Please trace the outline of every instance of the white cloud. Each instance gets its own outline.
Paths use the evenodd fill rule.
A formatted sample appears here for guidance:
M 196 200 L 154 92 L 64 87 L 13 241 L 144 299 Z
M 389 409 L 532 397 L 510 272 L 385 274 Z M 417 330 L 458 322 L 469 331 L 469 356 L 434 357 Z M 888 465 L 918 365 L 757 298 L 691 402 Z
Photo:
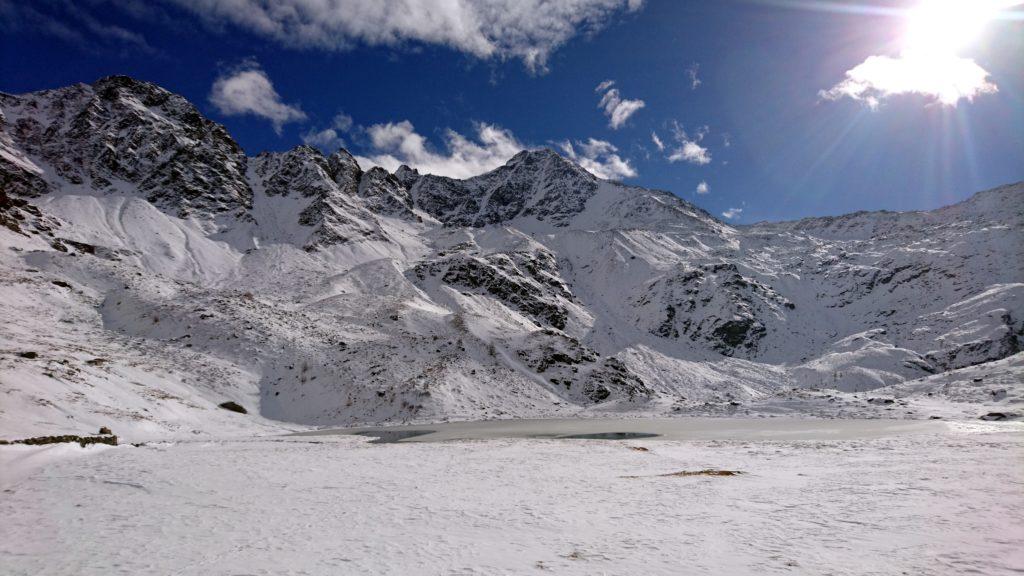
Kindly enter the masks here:
M 280 134 L 282 125 L 289 122 L 305 120 L 307 115 L 297 106 L 284 104 L 266 73 L 253 61 L 247 61 L 237 68 L 228 73 L 217 78 L 212 87 L 209 99 L 216 109 L 226 115 L 253 115 L 271 120 L 276 133 Z
M 445 135 L 446 152 L 438 152 L 431 149 L 425 137 L 416 132 L 414 125 L 407 121 L 371 125 L 365 131 L 370 140 L 371 152 L 356 158 L 364 169 L 374 166 L 380 166 L 392 172 L 403 164 L 418 169 L 420 172 L 456 178 L 466 178 L 481 174 L 504 164 L 524 147 L 511 132 L 497 126 L 483 123 L 476 124 L 476 142 L 452 130 L 448 130 Z
M 350 130 L 354 123 L 353 118 L 349 115 L 339 111 L 332 120 L 332 128 L 342 132 L 346 132 Z
M 656 132 L 652 131 L 651 136 L 652 141 L 659 151 L 665 151 L 665 145 Z
M 667 159 L 671 162 L 683 161 L 698 165 L 705 165 L 710 163 L 712 159 L 710 151 L 705 147 L 700 144 L 709 131 L 707 126 L 702 127 L 691 138 L 681 126 L 675 125 L 673 129 L 675 139 L 678 145 L 670 154 Z
M 346 144 L 337 131 L 332 128 L 327 128 L 319 131 L 312 129 L 301 136 L 304 143 L 321 149 L 329 153 L 341 148 Z
M 530 147 L 518 140 L 512 132 L 499 126 L 483 123 L 474 123 L 474 137 L 468 137 L 450 129 L 445 132 L 443 151 L 432 147 L 425 136 L 417 132 L 414 125 L 409 121 L 389 122 L 351 129 L 355 125 L 350 116 L 338 114 L 331 128 L 319 131 L 312 130 L 303 137 L 306 143 L 332 151 L 343 145 L 340 135 L 343 127 L 359 135 L 365 146 L 363 153 L 354 156 L 364 170 L 378 165 L 392 173 L 404 164 L 424 173 L 463 179 L 482 174 L 501 166 L 518 153 Z M 614 179 L 637 176 L 630 162 L 620 157 L 615 146 L 605 141 L 590 139 L 585 142 L 576 142 L 575 146 L 568 141 L 559 144 L 566 156 L 600 178 Z
M 696 193 L 700 195 L 705 195 L 711 192 L 708 184 L 706 181 L 702 181 L 697 185 L 696 189 Z
M 598 30 L 622 10 L 632 12 L 640 9 L 644 2 L 636 0 L 262 0 L 171 0 L 213 23 L 227 22 L 254 33 L 271 38 L 287 46 L 344 50 L 359 44 L 397 46 L 407 42 L 442 45 L 480 58 L 521 59 L 531 71 L 544 71 L 550 54 L 578 34 Z
M 604 179 L 615 180 L 637 176 L 637 172 L 628 160 L 621 158 L 616 147 L 608 142 L 591 138 L 586 141 L 573 143 L 565 141 L 560 144 L 565 156 L 596 176 Z
M 727 219 L 733 219 L 738 217 L 742 214 L 743 210 L 742 208 L 730 208 L 725 211 L 721 215 Z
M 334 116 L 330 127 L 320 130 L 313 128 L 302 135 L 302 139 L 305 144 L 317 147 L 329 153 L 345 146 L 345 142 L 341 135 L 351 130 L 354 124 L 352 117 L 343 112 L 339 112 Z
M 1016 7 L 1024 4 L 1024 0 L 921 0 L 901 13 L 905 21 L 898 56 L 874 55 L 845 73 L 845 78 L 830 89 L 819 91 L 822 98 L 832 100 L 848 98 L 864 102 L 871 108 L 877 108 L 883 100 L 898 95 L 911 94 L 921 96 L 928 101 L 954 107 L 962 100 L 971 101 L 978 96 L 998 92 L 998 88 L 989 78 L 989 73 L 973 60 L 959 55 L 962 51 L 981 43 L 985 29 L 993 22 L 1002 18 L 1002 11 L 1016 12 Z
M 687 70 L 688 75 L 690 79 L 691 85 L 691 90 L 696 90 L 704 82 L 698 77 L 700 66 L 698 63 L 693 63 Z
M 900 94 L 917 94 L 949 106 L 956 106 L 961 99 L 971 100 L 980 95 L 998 92 L 997 86 L 989 80 L 989 73 L 971 59 L 959 57 L 951 54 L 918 54 L 907 52 L 896 58 L 885 56 L 871 56 L 862 63 L 845 73 L 845 79 L 828 90 L 822 90 L 819 94 L 823 99 L 832 100 L 848 98 L 862 102 L 875 109 L 883 99 Z
M 618 129 L 626 123 L 630 117 L 645 106 L 645 102 L 639 99 L 633 100 L 627 99 L 623 99 L 618 89 L 613 87 L 615 81 L 609 80 L 602 82 L 595 88 L 595 92 L 603 93 L 602 97 L 598 105 L 599 108 L 603 108 L 605 114 L 609 119 L 609 126 L 613 129 Z
M 683 161 L 699 165 L 705 165 L 711 162 L 711 155 L 708 149 L 693 141 L 685 141 L 669 155 L 668 160 L 671 162 Z

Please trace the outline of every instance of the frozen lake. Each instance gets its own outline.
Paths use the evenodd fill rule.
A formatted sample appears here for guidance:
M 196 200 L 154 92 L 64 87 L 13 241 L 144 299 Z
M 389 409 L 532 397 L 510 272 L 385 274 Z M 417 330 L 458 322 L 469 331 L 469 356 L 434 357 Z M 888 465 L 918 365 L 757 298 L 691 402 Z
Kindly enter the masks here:
M 398 443 L 375 443 L 358 432 L 380 434 L 381 429 L 324 430 L 314 435 L 146 443 L 142 446 L 0 446 L 0 479 L 27 457 L 49 461 L 0 490 L 0 572 L 14 576 L 83 576 L 116 574 L 295 575 L 391 575 L 426 574 L 525 575 L 746 575 L 783 574 L 857 576 L 976 574 L 1012 576 L 1024 571 L 1024 426 L 1014 423 L 753 419 L 616 420 L 500 421 L 386 428 L 394 434 L 433 431 Z M 620 432 L 661 435 L 613 442 L 567 437 Z M 739 472 L 728 476 L 701 473 L 714 470 Z
M 677 441 L 701 441 L 722 440 L 745 441 L 770 440 L 784 441 L 795 440 L 848 440 L 881 438 L 914 434 L 932 434 L 947 431 L 947 424 L 940 421 L 821 419 L 793 418 L 704 418 L 610 419 L 570 419 L 496 420 L 419 425 L 330 429 L 301 433 L 296 436 L 341 435 L 357 435 L 377 438 L 379 442 L 439 442 L 457 440 L 522 439 L 596 439 L 615 440 L 638 439 Z

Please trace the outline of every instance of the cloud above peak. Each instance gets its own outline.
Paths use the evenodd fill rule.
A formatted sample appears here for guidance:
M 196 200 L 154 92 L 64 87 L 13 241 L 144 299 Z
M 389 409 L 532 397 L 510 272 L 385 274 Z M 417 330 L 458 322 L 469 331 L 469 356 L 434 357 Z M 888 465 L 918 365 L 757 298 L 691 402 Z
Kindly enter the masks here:
M 349 131 L 353 128 L 354 122 L 351 116 L 342 112 L 338 112 L 334 117 L 330 126 L 326 128 L 318 130 L 313 128 L 303 134 L 302 139 L 304 143 L 319 148 L 328 153 L 333 152 L 340 148 L 344 147 L 345 143 L 341 135 Z
M 274 0 L 170 0 L 215 24 L 228 23 L 292 47 L 343 50 L 359 45 L 382 46 L 400 46 L 407 43 L 442 45 L 479 58 L 521 59 L 530 71 L 544 72 L 550 55 L 576 35 L 600 29 L 619 13 L 638 11 L 644 4 L 639 0 Z
M 599 178 L 614 180 L 636 177 L 638 172 L 627 159 L 623 159 L 618 153 L 618 149 L 609 142 L 590 138 L 585 141 L 578 141 L 574 143 L 567 140 L 558 144 L 565 156 Z
M 494 169 L 504 164 L 513 156 L 526 147 L 509 131 L 495 125 L 483 123 L 475 123 L 475 140 L 449 129 L 444 133 L 445 151 L 434 150 L 423 135 L 419 134 L 412 123 L 406 120 L 370 125 L 364 132 L 369 141 L 369 152 L 356 157 L 362 167 L 380 166 L 392 172 L 404 164 L 425 173 L 456 178 L 466 178 L 478 175 Z
M 275 132 L 280 134 L 282 127 L 286 123 L 305 120 L 307 115 L 297 106 L 283 103 L 268 76 L 254 60 L 248 60 L 237 67 L 218 77 L 213 84 L 209 98 L 210 103 L 221 113 L 228 116 L 251 115 L 264 118 L 272 122 Z
M 623 126 L 629 119 L 633 115 L 645 106 L 645 101 L 637 99 L 633 100 L 622 98 L 618 89 L 614 87 L 615 81 L 606 79 L 595 88 L 595 92 L 602 94 L 598 107 L 603 109 L 605 114 L 609 119 L 609 127 L 616 130 Z

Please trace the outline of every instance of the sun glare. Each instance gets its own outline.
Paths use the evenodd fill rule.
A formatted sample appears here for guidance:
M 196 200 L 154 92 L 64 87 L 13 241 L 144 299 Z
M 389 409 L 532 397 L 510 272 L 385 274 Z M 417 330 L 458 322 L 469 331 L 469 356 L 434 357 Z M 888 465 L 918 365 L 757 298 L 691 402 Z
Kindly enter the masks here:
M 1011 3 L 994 0 L 924 0 L 909 12 L 907 31 L 904 40 L 904 54 L 929 59 L 954 56 L 978 40 L 987 24 L 997 17 L 999 10 Z
M 877 108 L 882 100 L 893 95 L 911 93 L 925 95 L 954 108 L 961 99 L 972 100 L 979 95 L 999 92 L 997 85 L 989 80 L 989 73 L 972 59 L 962 54 L 980 43 L 988 23 L 1005 16 L 1004 10 L 1022 4 L 1021 0 L 923 0 L 903 13 L 906 20 L 905 29 L 900 40 L 901 48 L 898 56 L 882 54 L 868 57 L 863 63 L 847 71 L 845 79 L 820 95 L 832 100 L 847 97 L 863 101 L 873 108 Z

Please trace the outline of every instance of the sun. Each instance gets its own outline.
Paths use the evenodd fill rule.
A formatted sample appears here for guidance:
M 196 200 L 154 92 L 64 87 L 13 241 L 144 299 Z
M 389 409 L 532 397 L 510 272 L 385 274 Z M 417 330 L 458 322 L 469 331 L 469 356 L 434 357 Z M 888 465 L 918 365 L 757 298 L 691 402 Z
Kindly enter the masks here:
M 930 60 L 956 55 L 977 41 L 988 23 L 997 18 L 1000 10 L 1013 3 L 999 0 L 924 0 L 908 12 L 908 24 L 904 39 L 903 53 L 908 56 Z

